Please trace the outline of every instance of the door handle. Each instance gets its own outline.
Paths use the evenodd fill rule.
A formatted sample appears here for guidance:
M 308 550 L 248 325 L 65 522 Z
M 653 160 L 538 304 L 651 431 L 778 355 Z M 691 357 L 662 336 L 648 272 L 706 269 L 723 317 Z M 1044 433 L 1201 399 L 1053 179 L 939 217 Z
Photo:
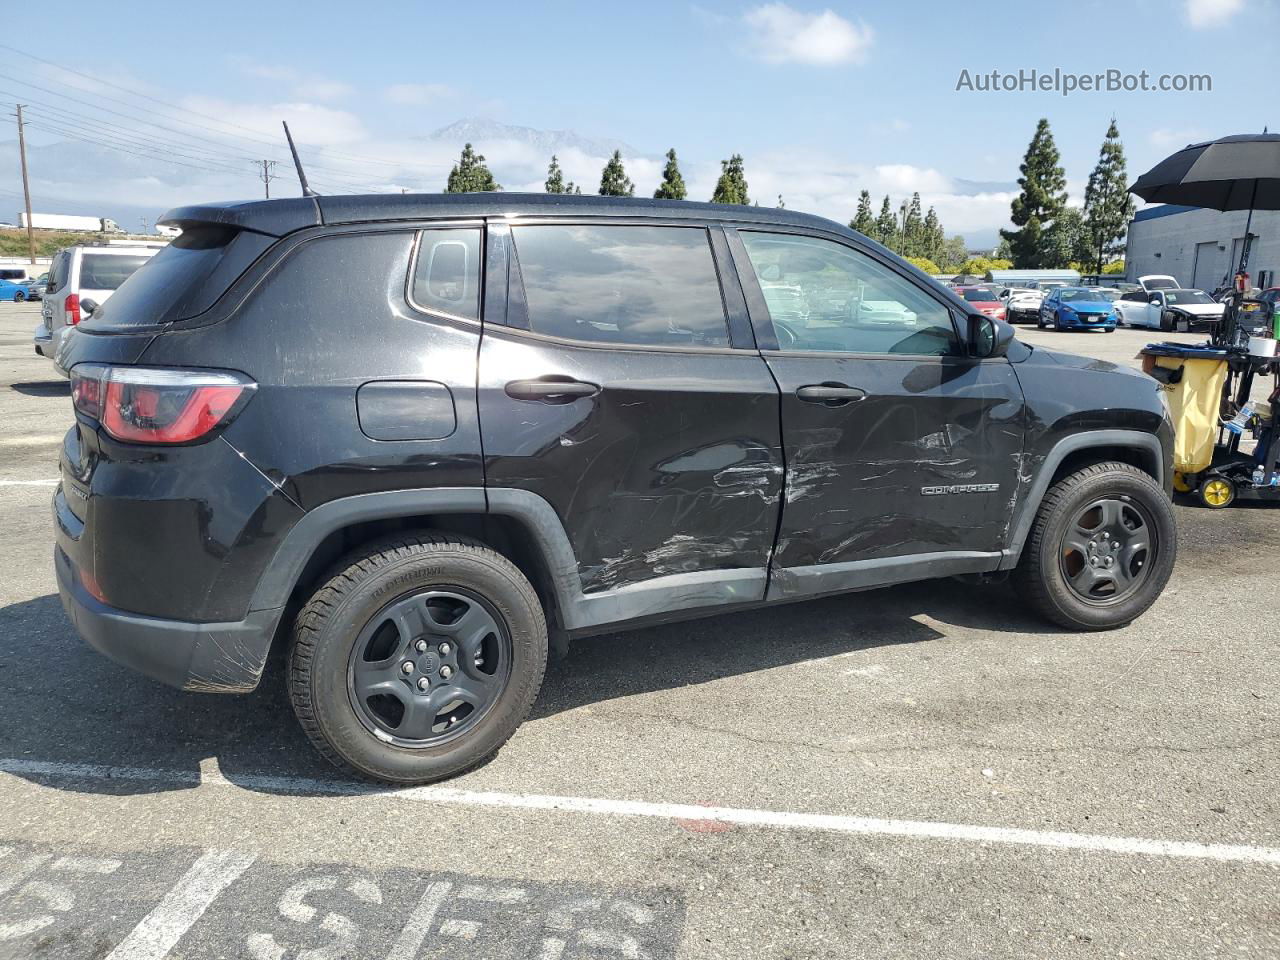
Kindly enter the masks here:
M 569 403 L 579 398 L 592 396 L 598 393 L 600 388 L 596 384 L 570 379 L 533 379 L 512 381 L 506 384 L 504 393 L 516 400 L 557 404 Z
M 829 382 L 820 384 L 802 386 L 796 390 L 797 397 L 805 402 L 820 403 L 830 406 L 839 406 L 864 399 L 867 393 L 862 389 L 835 382 Z

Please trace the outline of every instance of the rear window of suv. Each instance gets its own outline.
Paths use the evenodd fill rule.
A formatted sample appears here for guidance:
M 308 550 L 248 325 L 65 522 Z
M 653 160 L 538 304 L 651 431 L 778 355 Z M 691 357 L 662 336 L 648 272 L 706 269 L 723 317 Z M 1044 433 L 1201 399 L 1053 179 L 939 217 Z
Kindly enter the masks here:
M 707 230 L 698 227 L 586 224 L 512 226 L 512 233 L 532 332 L 563 339 L 635 346 L 727 347 L 729 343 L 724 306 Z
M 249 231 L 215 225 L 198 225 L 189 228 L 150 258 L 98 255 L 99 260 L 143 261 L 93 315 L 94 324 L 137 325 L 161 324 L 192 317 L 208 309 L 263 251 L 273 244 L 277 238 Z M 85 253 L 81 272 L 81 288 L 96 288 L 85 278 L 91 253 Z
M 82 290 L 116 290 L 150 258 L 143 255 L 121 255 L 85 253 L 81 260 L 79 285 Z

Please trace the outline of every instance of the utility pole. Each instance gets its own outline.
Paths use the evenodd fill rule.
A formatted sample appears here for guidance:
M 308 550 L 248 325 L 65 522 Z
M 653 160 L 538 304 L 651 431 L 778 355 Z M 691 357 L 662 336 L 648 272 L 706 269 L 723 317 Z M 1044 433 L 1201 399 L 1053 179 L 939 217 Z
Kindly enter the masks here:
M 24 105 L 16 104 L 16 112 L 20 152 L 21 168 L 26 216 L 26 223 L 30 263 L 35 266 L 36 260 L 36 252 L 33 232 L 32 211 L 30 196 L 28 170 L 26 156 L 23 111 Z
M 266 199 L 270 199 L 269 184 L 270 180 L 277 179 L 277 176 L 271 172 L 277 162 L 273 160 L 264 159 L 252 161 L 255 166 L 260 166 L 261 170 L 259 176 L 264 185 L 264 191 Z

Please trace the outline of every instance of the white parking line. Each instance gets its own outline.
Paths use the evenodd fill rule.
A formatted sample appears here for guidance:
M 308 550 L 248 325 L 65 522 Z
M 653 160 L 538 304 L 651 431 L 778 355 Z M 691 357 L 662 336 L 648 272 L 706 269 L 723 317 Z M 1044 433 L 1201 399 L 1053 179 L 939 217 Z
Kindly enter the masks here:
M 60 444 L 64 438 L 63 434 L 55 435 L 29 435 L 6 438 L 0 438 L 0 446 L 38 446 L 54 444 Z
M 7 486 L 56 486 L 60 481 L 56 479 L 15 480 L 14 480 L 0 479 L 0 487 Z
M 222 891 L 248 869 L 256 859 L 255 855 L 241 852 L 210 850 L 200 857 L 163 899 L 108 956 L 105 960 L 162 960 L 208 908 Z
M 78 780 L 115 780 L 237 787 L 268 792 L 324 794 L 339 796 L 376 798 L 449 806 L 520 809 L 617 817 L 711 821 L 800 832 L 821 832 L 943 840 L 1203 860 L 1280 865 L 1280 848 L 1164 840 L 894 819 L 668 803 L 465 790 L 436 786 L 381 790 L 361 783 L 263 774 L 238 775 L 233 782 L 216 772 L 139 767 L 121 767 L 0 757 L 0 772 Z

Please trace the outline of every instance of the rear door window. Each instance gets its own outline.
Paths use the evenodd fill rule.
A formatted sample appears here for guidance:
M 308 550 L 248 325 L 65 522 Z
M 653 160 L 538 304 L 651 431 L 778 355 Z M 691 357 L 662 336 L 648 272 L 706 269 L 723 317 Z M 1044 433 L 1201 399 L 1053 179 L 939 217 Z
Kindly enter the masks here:
M 480 304 L 480 259 L 481 233 L 480 228 L 434 228 L 421 231 L 412 287 L 412 298 L 415 305 L 426 310 L 478 321 Z
M 512 235 L 527 307 L 530 331 L 562 339 L 623 345 L 708 348 L 728 347 L 729 339 L 723 300 L 707 229 L 698 227 L 590 224 L 512 226 Z

